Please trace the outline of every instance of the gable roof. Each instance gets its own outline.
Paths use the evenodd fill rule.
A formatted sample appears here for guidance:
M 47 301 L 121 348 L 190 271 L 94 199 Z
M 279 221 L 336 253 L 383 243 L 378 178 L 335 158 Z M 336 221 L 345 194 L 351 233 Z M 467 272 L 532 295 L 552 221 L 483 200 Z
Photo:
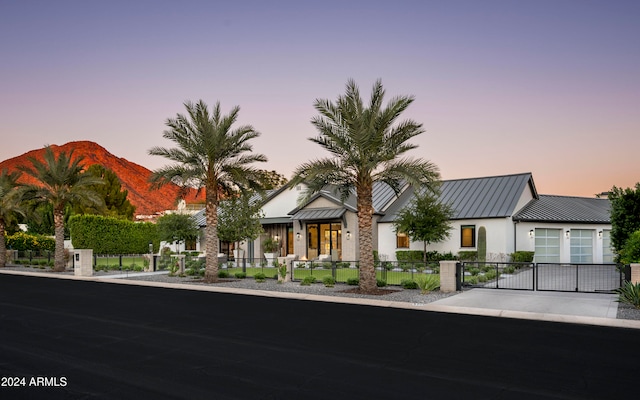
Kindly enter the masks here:
M 540 195 L 538 199 L 534 199 L 514 215 L 514 221 L 531 222 L 562 222 L 585 223 L 610 223 L 610 201 L 607 199 L 549 195 Z
M 442 181 L 440 189 L 440 201 L 451 205 L 454 211 L 453 219 L 474 219 L 507 217 L 512 216 L 525 188 L 529 187 L 534 198 L 538 197 L 531 173 L 522 173 L 520 174 L 475 178 L 459 179 Z M 385 216 L 379 222 L 394 222 L 400 210 L 409 204 L 415 195 L 412 190 L 407 190 L 389 207 Z

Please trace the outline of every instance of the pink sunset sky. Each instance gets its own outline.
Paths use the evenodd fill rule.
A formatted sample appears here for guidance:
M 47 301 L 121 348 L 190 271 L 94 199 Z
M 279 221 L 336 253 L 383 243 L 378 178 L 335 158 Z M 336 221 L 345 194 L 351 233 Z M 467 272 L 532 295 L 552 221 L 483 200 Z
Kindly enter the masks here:
M 640 1 L 543 0 L 359 1 L 0 1 L 0 161 L 47 145 L 87 139 L 98 143 L 114 154 L 154 170 L 168 161 L 147 155 L 153 145 L 174 146 L 161 137 L 166 119 L 184 112 L 184 101 L 202 99 L 210 105 L 219 100 L 225 114 L 236 104 L 241 107 L 239 124 L 251 124 L 263 135 L 254 142 L 254 150 L 267 155 L 269 162 L 259 166 L 289 176 L 298 164 L 325 154 L 307 138 L 317 135 L 309 120 L 314 116 L 313 99 L 337 99 L 349 78 L 356 79 L 366 100 L 375 79 L 381 78 L 389 97 L 413 94 L 416 99 L 404 116 L 422 123 L 426 132 L 413 141 L 420 146 L 409 155 L 429 159 L 439 166 L 443 179 L 450 179 L 532 172 L 539 194 L 590 196 L 615 186 L 630 187 L 640 180 Z

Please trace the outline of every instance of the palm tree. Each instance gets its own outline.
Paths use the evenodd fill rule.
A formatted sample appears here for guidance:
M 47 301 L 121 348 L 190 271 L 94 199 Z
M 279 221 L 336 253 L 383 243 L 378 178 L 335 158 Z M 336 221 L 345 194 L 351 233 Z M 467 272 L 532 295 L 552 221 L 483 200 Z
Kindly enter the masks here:
M 206 104 L 201 100 L 197 103 L 185 102 L 186 115 L 177 114 L 176 118 L 166 120 L 169 129 L 164 131 L 163 137 L 176 143 L 179 148 L 170 148 L 154 147 L 149 150 L 149 154 L 163 156 L 175 163 L 154 171 L 150 180 L 157 188 L 172 181 L 184 188 L 197 188 L 199 193 L 204 187 L 206 200 L 205 210 L 206 218 L 205 242 L 206 256 L 205 281 L 212 282 L 218 280 L 218 261 L 219 245 L 217 229 L 218 221 L 217 211 L 220 200 L 248 190 L 262 190 L 265 172 L 254 168 L 250 164 L 267 160 L 263 154 L 252 154 L 252 147 L 249 141 L 261 135 L 251 125 L 244 125 L 232 130 L 232 125 L 236 122 L 240 108 L 235 106 L 228 115 L 222 115 L 218 101 L 210 114 Z
M 17 181 L 20 176 L 20 172 L 14 172 L 10 173 L 4 168 L 0 174 L 0 268 L 5 267 L 7 253 L 6 249 L 5 234 L 6 228 L 8 224 L 15 220 L 16 214 L 25 215 L 21 204 L 21 199 L 19 191 L 20 186 Z
M 331 153 L 330 157 L 313 160 L 298 167 L 294 173 L 292 185 L 304 182 L 308 185 L 307 196 L 311 196 L 330 184 L 334 186 L 344 202 L 355 189 L 357 199 L 357 209 L 359 236 L 359 259 L 360 291 L 375 291 L 376 281 L 373 253 L 372 215 L 374 211 L 372 195 L 374 182 L 385 182 L 398 194 L 404 184 L 409 183 L 415 188 L 429 187 L 439 179 L 438 167 L 428 161 L 403 157 L 404 153 L 417 147 L 407 141 L 423 132 L 422 125 L 408 119 L 394 124 L 400 115 L 415 99 L 411 96 L 399 96 L 390 100 L 387 105 L 383 106 L 384 91 L 380 79 L 374 84 L 369 104 L 364 106 L 358 87 L 352 79 L 346 83 L 346 94 L 338 97 L 335 103 L 328 100 L 316 99 L 314 107 L 321 114 L 311 120 L 320 135 L 310 139 Z
M 38 180 L 40 184 L 28 186 L 25 192 L 25 200 L 32 200 L 36 203 L 49 203 L 53 207 L 55 242 L 55 252 L 54 271 L 60 272 L 65 270 L 64 249 L 64 221 L 65 209 L 67 205 L 72 206 L 79 204 L 102 206 L 103 199 L 91 186 L 103 183 L 102 179 L 91 174 L 83 172 L 84 167 L 81 163 L 85 156 L 80 156 L 73 159 L 73 150 L 68 153 L 61 151 L 56 159 L 51 146 L 45 146 L 43 162 L 33 157 L 28 158 L 32 165 L 19 167 L 22 171 Z

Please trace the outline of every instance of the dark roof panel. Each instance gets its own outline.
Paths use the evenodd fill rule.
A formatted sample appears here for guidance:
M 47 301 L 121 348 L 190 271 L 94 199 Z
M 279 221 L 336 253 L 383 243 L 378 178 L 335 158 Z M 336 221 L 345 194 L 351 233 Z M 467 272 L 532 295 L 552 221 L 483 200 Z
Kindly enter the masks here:
M 530 222 L 564 222 L 587 223 L 610 223 L 610 201 L 606 199 L 548 195 L 540 195 L 538 199 L 534 199 L 519 211 L 513 218 L 515 221 Z

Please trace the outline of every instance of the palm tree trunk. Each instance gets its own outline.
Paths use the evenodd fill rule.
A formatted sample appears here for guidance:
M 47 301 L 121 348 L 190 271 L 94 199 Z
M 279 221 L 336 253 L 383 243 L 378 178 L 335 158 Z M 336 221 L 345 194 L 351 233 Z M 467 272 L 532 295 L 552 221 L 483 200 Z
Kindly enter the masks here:
M 210 283 L 218 280 L 218 262 L 219 244 L 217 230 L 218 220 L 217 207 L 218 209 L 217 189 L 217 185 L 210 185 L 208 184 L 206 188 L 206 208 L 205 212 L 206 216 L 205 241 L 206 255 L 206 263 L 204 280 Z
M 0 219 L 0 268 L 2 268 L 6 266 L 6 256 L 7 254 L 5 238 L 5 225 L 4 220 Z
M 55 244 L 54 269 L 55 272 L 62 272 L 65 270 L 64 255 L 64 207 L 54 209 Z
M 377 283 L 374 265 L 373 248 L 373 242 L 372 219 L 373 212 L 372 199 L 372 184 L 365 184 L 357 187 L 358 230 L 359 242 L 359 288 L 363 291 L 370 291 L 376 289 Z

